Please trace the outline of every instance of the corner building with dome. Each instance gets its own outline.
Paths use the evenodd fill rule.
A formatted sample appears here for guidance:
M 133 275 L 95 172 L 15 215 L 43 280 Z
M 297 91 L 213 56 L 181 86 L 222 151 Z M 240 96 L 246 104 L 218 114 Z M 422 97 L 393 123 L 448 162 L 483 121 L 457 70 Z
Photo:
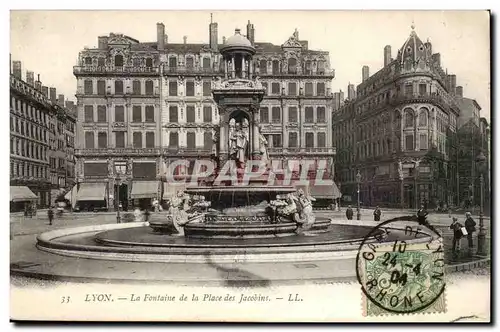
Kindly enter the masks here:
M 455 101 L 455 94 L 463 87 L 456 87 L 456 75 L 448 75 L 442 68 L 439 53 L 433 53 L 432 44 L 428 41 L 424 43 L 419 37 L 412 26 L 411 34 L 398 51 L 395 59 L 391 58 L 391 46 L 384 47 L 384 67 L 370 77 L 367 65 L 362 68 L 362 82 L 357 86 L 355 98 L 347 99 L 340 108 L 334 109 L 333 118 L 333 140 L 337 151 L 335 180 L 341 184 L 342 193 L 356 204 L 358 185 L 361 205 L 370 206 L 418 208 L 422 203 L 429 208 L 441 204 L 449 204 L 455 200 L 453 191 L 456 186 L 456 164 L 450 161 L 451 149 L 449 138 L 457 129 L 457 120 L 460 114 L 460 110 Z
M 79 194 L 83 190 L 81 199 L 91 205 L 98 200 L 98 204 L 109 210 L 115 209 L 119 200 L 127 208 L 140 204 L 147 204 L 154 197 L 166 199 L 175 193 L 175 187 L 161 182 L 161 176 L 170 164 L 179 159 L 188 160 L 190 167 L 178 166 L 174 172 L 180 176 L 191 174 L 196 160 L 202 158 L 210 159 L 213 147 L 212 129 L 220 125 L 219 113 L 211 91 L 226 74 L 232 75 L 236 72 L 257 78 L 266 91 L 260 106 L 258 121 L 267 140 L 270 158 L 279 162 L 285 168 L 290 160 L 308 161 L 314 165 L 308 177 L 315 178 L 318 167 L 324 167 L 328 177 L 333 173 L 333 160 L 335 153 L 332 143 L 332 103 L 331 82 L 335 75 L 330 65 L 328 52 L 309 49 L 308 41 L 300 40 L 297 29 L 282 45 L 255 41 L 255 28 L 249 21 L 244 36 L 238 28 L 233 35 L 219 43 L 217 22 L 210 22 L 209 29 L 209 43 L 189 43 L 186 35 L 181 43 L 170 43 L 163 23 L 157 23 L 157 42 L 140 42 L 128 36 L 116 34 L 98 37 L 98 47 L 81 51 L 74 72 L 78 82 L 77 92 L 78 108 L 76 167 Z M 252 49 L 252 57 L 236 54 L 231 64 L 223 60 L 220 48 Z M 310 188 L 313 195 L 328 197 L 339 196 L 338 188 L 325 188 Z

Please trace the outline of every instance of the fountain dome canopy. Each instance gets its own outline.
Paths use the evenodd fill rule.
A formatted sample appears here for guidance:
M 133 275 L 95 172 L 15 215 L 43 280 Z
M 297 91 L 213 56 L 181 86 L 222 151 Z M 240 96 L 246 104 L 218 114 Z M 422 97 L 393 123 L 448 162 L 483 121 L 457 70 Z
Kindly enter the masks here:
M 236 51 L 245 51 L 252 54 L 255 54 L 255 48 L 248 39 L 241 34 L 240 29 L 235 29 L 235 34 L 227 39 L 225 44 L 220 49 L 221 53 L 224 54 L 230 53 Z

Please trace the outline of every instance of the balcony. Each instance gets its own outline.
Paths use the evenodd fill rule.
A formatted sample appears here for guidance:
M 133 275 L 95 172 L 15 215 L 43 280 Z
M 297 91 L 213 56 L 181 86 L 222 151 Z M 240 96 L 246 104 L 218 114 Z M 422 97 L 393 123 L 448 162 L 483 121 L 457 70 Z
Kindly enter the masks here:
M 292 155 L 301 154 L 321 154 L 330 155 L 335 154 L 335 148 L 320 147 L 310 148 L 309 147 L 305 148 L 274 148 L 274 147 L 268 149 L 269 153 L 274 155 L 279 154 L 288 154 Z
M 224 73 L 224 70 L 219 68 L 211 67 L 207 68 L 203 67 L 197 67 L 175 66 L 169 66 L 165 65 L 163 69 L 164 69 L 164 74 L 205 74 Z
M 302 70 L 298 68 L 293 69 L 289 68 L 288 71 L 273 70 L 272 72 L 266 71 L 261 71 L 257 74 L 263 77 L 276 76 L 286 77 L 297 76 L 304 77 L 302 76 L 312 77 L 335 78 L 335 69 L 329 70 L 323 70 L 325 69 L 315 71 L 309 70 Z
M 122 67 L 108 66 L 73 66 L 73 73 L 76 75 L 82 75 L 111 74 L 115 75 L 124 74 L 124 75 L 131 74 L 138 74 L 155 75 L 159 74 L 159 67 L 142 67 L 126 66 Z
M 75 150 L 75 156 L 83 157 L 92 156 L 103 156 L 101 157 L 110 156 L 133 156 L 156 155 L 160 155 L 160 148 L 105 148 L 97 149 L 79 149 Z

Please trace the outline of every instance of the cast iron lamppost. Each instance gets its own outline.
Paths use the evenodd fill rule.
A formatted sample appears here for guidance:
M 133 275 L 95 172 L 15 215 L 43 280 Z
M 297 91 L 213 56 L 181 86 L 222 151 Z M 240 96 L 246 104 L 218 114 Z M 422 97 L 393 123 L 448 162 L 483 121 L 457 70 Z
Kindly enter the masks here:
M 404 209 L 404 177 L 403 166 L 402 161 L 399 161 L 398 164 L 398 172 L 400 183 L 400 193 L 401 209 Z
M 477 254 L 481 256 L 485 256 L 486 254 L 485 241 L 486 243 L 486 231 L 484 225 L 484 176 L 483 174 L 485 170 L 486 158 L 482 151 L 481 151 L 476 159 L 477 168 L 480 173 L 480 203 L 479 222 L 478 245 L 478 249 Z
M 356 175 L 357 189 L 357 220 L 360 220 L 361 216 L 360 209 L 360 191 L 361 175 L 359 170 L 358 170 Z
M 121 206 L 120 197 L 120 190 L 122 178 L 122 176 L 121 172 L 118 171 L 117 174 L 116 178 L 115 178 L 117 186 L 116 194 L 115 198 L 115 202 L 117 202 L 117 204 L 115 203 L 117 206 L 116 213 L 117 211 L 116 218 L 118 224 L 121 223 L 121 219 L 120 210 Z

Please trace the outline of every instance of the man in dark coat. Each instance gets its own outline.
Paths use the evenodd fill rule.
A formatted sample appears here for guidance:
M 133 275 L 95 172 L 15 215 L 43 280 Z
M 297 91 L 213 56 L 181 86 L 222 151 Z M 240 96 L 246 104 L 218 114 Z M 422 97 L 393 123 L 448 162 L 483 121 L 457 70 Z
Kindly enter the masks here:
M 53 220 L 54 216 L 54 211 L 52 205 L 48 210 L 47 212 L 49 221 L 49 225 L 52 225 Z
M 346 210 L 346 216 L 348 220 L 352 220 L 353 218 L 353 211 L 350 205 L 349 205 L 347 209 Z
M 469 249 L 472 249 L 473 247 L 473 238 L 472 240 L 473 232 L 477 231 L 476 230 L 476 223 L 471 216 L 471 214 L 470 212 L 466 212 L 465 228 L 466 228 L 468 235 L 467 233 L 468 245 Z
M 426 219 L 428 214 L 427 210 L 424 207 L 424 205 L 421 205 L 419 211 L 418 209 L 417 215 L 418 221 L 420 225 L 423 225 L 427 223 Z
M 381 211 L 379 207 L 377 205 L 376 210 L 375 208 L 373 215 L 374 213 L 374 221 L 380 221 L 381 213 Z
M 460 239 L 462 238 L 463 234 L 461 230 L 463 226 L 462 224 L 458 223 L 458 220 L 455 216 L 451 219 L 453 220 L 451 226 L 450 224 L 450 228 L 453 232 L 452 253 L 455 255 L 460 246 Z

